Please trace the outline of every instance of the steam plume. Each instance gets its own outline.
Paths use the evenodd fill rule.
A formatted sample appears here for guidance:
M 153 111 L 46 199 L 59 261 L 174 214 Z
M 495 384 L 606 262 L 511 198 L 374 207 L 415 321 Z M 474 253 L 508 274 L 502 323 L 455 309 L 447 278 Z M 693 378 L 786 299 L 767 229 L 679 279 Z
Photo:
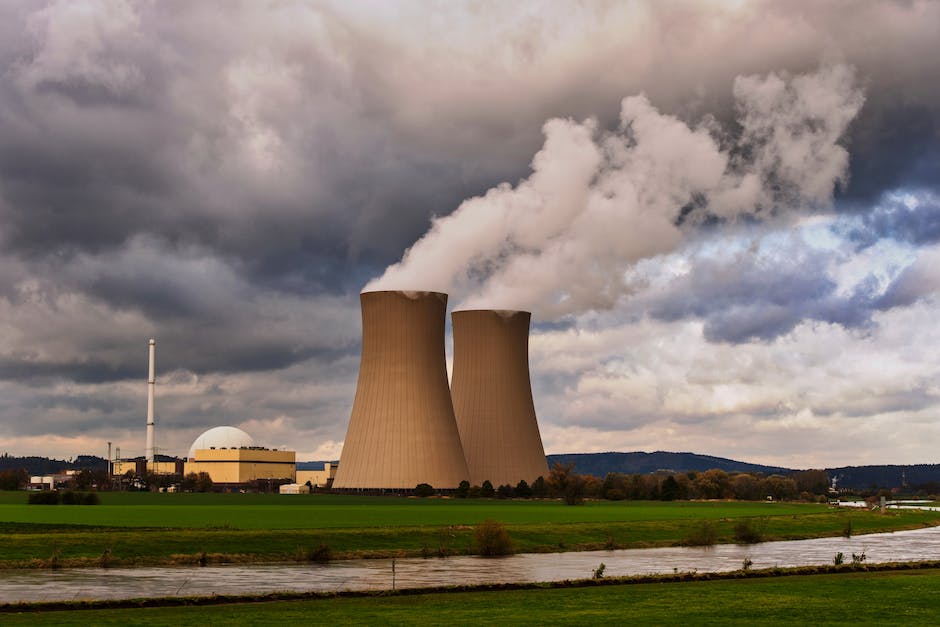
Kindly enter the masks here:
M 462 203 L 451 215 L 435 219 L 429 231 L 379 278 L 370 282 L 365 289 L 427 289 L 451 292 L 462 307 L 530 309 L 543 319 L 611 307 L 629 288 L 623 278 L 626 270 L 640 260 L 673 250 L 705 221 L 732 222 L 746 216 L 763 220 L 830 205 L 835 187 L 847 183 L 848 153 L 838 141 L 865 101 L 851 66 L 828 65 L 803 75 L 738 76 L 733 84 L 739 130 L 728 136 L 710 117 L 692 127 L 676 117 L 659 112 L 642 93 L 622 100 L 619 127 L 613 132 L 600 132 L 595 120 L 550 119 L 544 126 L 545 143 L 532 162 L 532 174 L 514 186 L 504 183 Z

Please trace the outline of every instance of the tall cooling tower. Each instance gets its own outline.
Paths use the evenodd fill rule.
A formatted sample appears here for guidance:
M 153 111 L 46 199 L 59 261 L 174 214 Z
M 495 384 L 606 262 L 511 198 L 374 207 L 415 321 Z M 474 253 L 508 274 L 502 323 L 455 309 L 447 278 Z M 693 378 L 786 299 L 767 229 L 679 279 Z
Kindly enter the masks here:
M 446 373 L 444 335 L 447 295 L 434 292 L 377 291 L 360 294 L 363 326 L 361 361 L 357 389 L 347 434 L 333 485 L 337 489 L 413 489 L 418 483 L 428 483 L 435 488 L 452 489 L 469 476 L 456 425 Z
M 507 484 L 515 486 L 522 479 L 530 483 L 540 476 L 548 477 L 548 469 L 534 409 L 528 366 L 528 335 L 531 313 L 519 311 L 468 310 L 453 312 L 454 359 L 451 390 L 454 408 L 462 444 L 473 484 L 479 485 L 487 479 L 495 486 Z

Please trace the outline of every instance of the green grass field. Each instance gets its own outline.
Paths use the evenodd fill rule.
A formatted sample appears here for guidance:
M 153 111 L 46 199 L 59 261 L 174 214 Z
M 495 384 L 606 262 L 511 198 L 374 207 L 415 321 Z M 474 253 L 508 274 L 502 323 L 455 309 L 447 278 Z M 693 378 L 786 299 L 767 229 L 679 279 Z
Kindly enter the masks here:
M 940 513 L 893 509 L 884 515 L 863 510 L 836 509 L 814 504 L 745 502 L 590 502 L 582 506 L 567 506 L 559 501 L 515 501 L 416 499 L 344 496 L 104 493 L 99 506 L 25 505 L 26 493 L 0 493 L 0 568 L 27 567 L 156 564 L 191 564 L 201 560 L 213 562 L 251 562 L 302 559 L 322 544 L 328 545 L 335 558 L 468 554 L 474 552 L 473 526 L 489 518 L 505 523 L 518 553 L 684 545 L 706 520 L 712 522 L 717 542 L 734 542 L 734 526 L 743 519 L 752 520 L 767 541 L 841 535 L 848 526 L 856 534 L 940 525 Z
M 445 526 L 475 524 L 492 517 L 508 524 L 537 523 L 596 523 L 657 520 L 718 519 L 729 517 L 798 515 L 826 511 L 826 505 L 752 502 L 628 502 L 598 501 L 575 507 L 567 506 L 555 500 L 514 501 L 398 498 L 337 495 L 207 494 L 100 493 L 101 504 L 96 506 L 52 506 L 26 505 L 26 492 L 2 492 L 0 496 L 0 522 L 7 522 L 125 527 L 226 528 L 241 529 L 320 529 L 335 528 Z
M 406 596 L 322 599 L 190 607 L 115 609 L 6 614 L 0 617 L 4 625 L 114 625 L 236 624 L 241 625 L 298 624 L 449 624 L 575 625 L 602 624 L 793 624 L 836 625 L 860 624 L 899 625 L 930 625 L 940 623 L 940 570 L 919 570 L 913 571 L 796 576 L 762 579 L 619 585 L 583 588 L 514 590 L 510 591 L 437 593 Z

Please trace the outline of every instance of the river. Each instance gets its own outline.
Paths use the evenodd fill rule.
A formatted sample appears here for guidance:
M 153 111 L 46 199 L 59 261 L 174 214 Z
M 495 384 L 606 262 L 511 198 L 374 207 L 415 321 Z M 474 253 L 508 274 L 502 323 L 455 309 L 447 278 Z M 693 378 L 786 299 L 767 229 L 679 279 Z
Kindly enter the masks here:
M 255 594 L 278 591 L 380 590 L 393 588 L 406 588 L 466 584 L 548 581 L 589 578 L 600 563 L 606 564 L 605 576 L 621 576 L 680 572 L 684 571 L 717 572 L 739 570 L 747 557 L 754 568 L 831 564 L 837 552 L 844 553 L 846 563 L 852 562 L 852 554 L 865 555 L 866 562 L 940 560 L 940 526 L 918 530 L 844 537 L 762 543 L 750 545 L 719 545 L 708 548 L 678 547 L 541 554 L 525 554 L 496 558 L 465 556 L 396 559 L 392 559 L 334 561 L 326 564 L 294 564 L 232 565 L 197 567 L 162 567 L 0 571 L 0 602 L 108 599 L 225 594 Z

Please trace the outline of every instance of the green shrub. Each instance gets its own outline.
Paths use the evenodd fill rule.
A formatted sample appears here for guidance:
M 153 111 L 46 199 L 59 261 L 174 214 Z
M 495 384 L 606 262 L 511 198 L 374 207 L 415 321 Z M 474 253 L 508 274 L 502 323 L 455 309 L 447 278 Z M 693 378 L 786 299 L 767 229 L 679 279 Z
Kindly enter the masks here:
M 468 498 L 471 486 L 468 480 L 462 480 L 459 485 L 455 492 L 455 498 Z
M 839 566 L 844 564 L 844 553 L 840 551 L 840 552 L 836 553 L 833 560 L 833 564 L 836 566 Z
M 428 497 L 433 496 L 435 492 L 433 487 L 427 483 L 420 483 L 416 485 L 414 492 L 416 496 L 421 497 Z
M 744 519 L 735 524 L 734 529 L 734 538 L 737 544 L 751 544 L 758 543 L 763 541 L 763 523 L 759 523 L 750 519 Z
M 474 533 L 474 537 L 477 549 L 477 553 L 482 556 L 494 556 L 509 555 L 514 552 L 512 542 L 505 525 L 497 521 L 488 519 L 476 526 Z
M 495 494 L 495 490 L 492 484 L 489 480 L 485 480 L 481 486 L 480 495 L 484 498 L 492 498 Z
M 705 520 L 700 522 L 691 532 L 685 543 L 690 546 L 713 546 L 717 541 L 717 530 L 714 522 Z
M 28 494 L 28 504 L 52 505 L 56 505 L 60 503 L 60 494 L 56 491 L 41 491 Z
M 521 498 L 527 499 L 532 497 L 532 489 L 524 479 L 519 481 L 514 490 L 516 497 Z

